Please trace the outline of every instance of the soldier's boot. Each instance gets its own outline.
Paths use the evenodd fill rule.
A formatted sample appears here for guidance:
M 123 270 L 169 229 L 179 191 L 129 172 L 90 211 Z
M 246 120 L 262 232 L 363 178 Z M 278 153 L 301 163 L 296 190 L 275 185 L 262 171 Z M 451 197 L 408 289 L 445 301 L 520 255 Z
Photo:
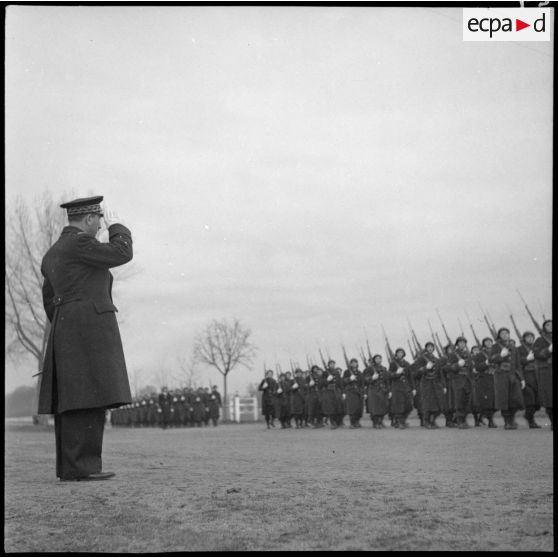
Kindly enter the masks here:
M 511 412 L 513 413 L 510 413 L 510 429 L 514 430 L 517 429 L 518 429 L 518 425 L 516 421 L 515 420 L 515 412 Z
M 418 415 L 420 422 L 420 426 L 422 427 L 426 427 L 426 423 L 424 415 L 422 413 L 418 413 Z
M 510 422 L 510 417 L 508 413 L 504 413 L 506 414 L 502 414 L 502 415 L 504 419 L 504 428 L 505 430 L 509 430 L 511 429 Z
M 423 427 L 427 429 L 432 429 L 431 420 L 432 413 L 427 412 L 422 418 L 421 425 Z
M 445 415 L 446 422 L 445 426 L 451 428 L 455 427 L 455 424 L 452 417 L 451 418 L 451 414 L 447 413 Z
M 527 421 L 530 429 L 534 429 L 541 428 L 536 422 L 534 418 L 535 410 L 536 409 L 532 406 L 527 406 L 525 414 L 525 418 Z
M 494 422 L 493 417 L 493 413 L 490 413 L 487 417 L 489 422 L 488 423 L 488 427 L 491 428 L 497 428 L 497 426 Z
M 435 413 L 431 413 L 430 423 L 432 429 L 438 429 L 439 427 L 437 423 L 436 422 L 437 414 Z

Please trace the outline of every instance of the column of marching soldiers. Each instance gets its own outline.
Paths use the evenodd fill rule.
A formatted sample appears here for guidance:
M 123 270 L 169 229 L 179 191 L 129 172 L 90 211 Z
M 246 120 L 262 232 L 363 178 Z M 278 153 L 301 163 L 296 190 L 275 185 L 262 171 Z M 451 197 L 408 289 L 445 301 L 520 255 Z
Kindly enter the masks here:
M 209 388 L 199 388 L 195 390 L 189 387 L 171 390 L 164 386 L 159 394 L 155 392 L 133 399 L 132 403 L 111 411 L 110 420 L 112 427 L 160 427 L 164 429 L 169 427 L 206 426 L 210 425 L 217 426 L 219 421 L 222 398 L 215 385 L 210 393 Z
M 388 367 L 383 366 L 383 357 L 379 354 L 372 355 L 368 344 L 368 359 L 360 349 L 364 370 L 359 370 L 359 361 L 355 358 L 349 359 L 343 346 L 346 368 L 343 372 L 332 359 L 326 361 L 320 349 L 322 367 L 314 364 L 307 358 L 308 369 L 304 372 L 291 364 L 292 371 L 282 372 L 279 368 L 276 380 L 273 370 L 266 370 L 258 389 L 262 392 L 262 410 L 268 429 L 274 426 L 277 418 L 282 428 L 324 427 L 327 423 L 332 430 L 344 426 L 344 417 L 349 416 L 350 428 L 359 428 L 364 411 L 370 415 L 373 428 L 385 428 L 384 420 L 388 417 L 391 427 L 402 429 L 409 427 L 407 419 L 414 407 L 417 411 L 421 426 L 430 429 L 439 428 L 436 418 L 443 415 L 447 428 L 470 428 L 467 417 L 472 414 L 475 427 L 497 428 L 493 416 L 500 410 L 506 430 L 517 430 L 516 413 L 522 409 L 529 429 L 541 428 L 534 417 L 536 411 L 544 407 L 553 429 L 552 400 L 552 320 L 545 320 L 540 327 L 534 316 L 529 312 L 539 336 L 527 330 L 521 335 L 511 315 L 518 342 L 510 339 L 510 330 L 505 327 L 498 329 L 485 317 L 491 335 L 480 341 L 471 325 L 476 344 L 470 348 L 463 334 L 452 342 L 442 321 L 447 344 L 443 346 L 438 335 L 431 330 L 432 339 L 422 346 L 411 326 L 413 346 L 409 343 L 412 358 L 410 363 L 403 348 L 392 350 L 384 331 Z

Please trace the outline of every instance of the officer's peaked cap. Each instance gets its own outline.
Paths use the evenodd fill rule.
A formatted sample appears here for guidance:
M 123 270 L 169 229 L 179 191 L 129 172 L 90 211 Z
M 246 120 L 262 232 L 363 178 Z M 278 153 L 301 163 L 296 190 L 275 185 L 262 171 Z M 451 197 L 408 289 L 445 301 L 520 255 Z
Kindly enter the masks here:
M 67 216 L 83 215 L 91 213 L 96 214 L 103 215 L 103 211 L 100 204 L 103 200 L 103 196 L 93 196 L 95 197 L 82 198 L 76 199 L 72 201 L 61 204 L 60 207 L 67 210 Z

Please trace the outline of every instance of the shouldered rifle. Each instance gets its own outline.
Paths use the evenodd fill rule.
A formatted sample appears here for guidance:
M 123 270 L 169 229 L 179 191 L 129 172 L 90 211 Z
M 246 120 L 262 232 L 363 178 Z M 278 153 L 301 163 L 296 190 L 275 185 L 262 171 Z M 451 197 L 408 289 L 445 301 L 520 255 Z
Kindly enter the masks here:
M 368 340 L 366 340 L 366 345 L 367 347 L 368 357 L 371 361 L 373 357 L 372 353 Z
M 319 349 L 319 353 L 322 363 L 324 367 L 324 371 L 327 370 L 327 365 L 324 357 L 320 348 Z
M 476 334 L 475 330 L 474 330 L 472 322 L 467 312 L 465 312 L 469 322 L 471 331 L 472 331 L 474 339 L 475 339 L 475 343 L 478 345 L 479 349 L 482 349 L 482 346 L 480 341 Z
M 484 320 L 487 325 L 489 331 L 494 340 L 498 339 L 497 338 L 497 332 L 495 329 L 495 327 L 491 326 L 491 325 L 487 317 L 486 313 L 482 308 L 479 302 L 479 306 L 483 315 Z
M 387 354 L 389 362 L 393 361 L 395 357 L 388 340 L 385 330 L 382 324 L 382 329 L 385 341 Z
M 447 340 L 448 344 L 452 344 L 452 342 L 446 328 L 439 312 L 437 308 L 436 310 L 437 314 L 440 320 L 442 327 L 443 330 Z
M 341 344 L 343 354 L 345 362 L 348 370 L 350 368 L 350 364 L 349 359 L 347 355 L 346 350 L 343 344 Z
M 368 365 L 364 351 L 361 346 L 360 349 L 360 356 L 363 363 L 364 368 L 366 368 Z
M 437 335 L 434 333 L 430 320 L 428 320 L 428 322 L 433 341 L 435 347 L 440 358 L 443 354 L 443 348 L 439 342 L 439 339 L 437 339 Z
M 460 330 L 460 334 L 463 338 L 464 336 L 464 329 L 462 323 L 461 324 L 460 318 L 458 318 L 458 322 Z
M 520 330 L 519 330 L 511 312 L 510 313 L 510 319 L 514 328 L 515 333 L 518 338 L 518 340 L 520 343 L 528 352 L 532 350 L 524 343 Z
M 523 302 L 528 314 L 530 317 L 538 332 L 542 335 L 543 331 L 541 327 L 536 320 L 529 308 L 526 302 L 519 291 L 519 290 L 516 289 L 520 297 Z
M 410 342 L 407 338 L 407 342 L 410 350 L 410 354 L 414 361 L 415 359 L 416 361 L 417 356 L 416 352 L 414 352 Z
M 413 343 L 416 345 L 417 353 L 422 353 L 423 349 L 419 341 L 415 331 L 410 322 L 410 320 L 408 320 L 409 328 L 410 328 L 413 340 Z

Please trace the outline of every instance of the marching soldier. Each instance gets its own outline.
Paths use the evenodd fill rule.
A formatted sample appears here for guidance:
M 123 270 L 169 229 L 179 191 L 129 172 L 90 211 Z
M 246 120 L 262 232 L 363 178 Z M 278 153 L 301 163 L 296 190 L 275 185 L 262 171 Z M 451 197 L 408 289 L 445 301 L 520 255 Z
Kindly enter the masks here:
M 265 378 L 261 381 L 258 390 L 262 392 L 262 401 L 261 399 L 262 413 L 265 418 L 267 429 L 271 427 L 275 427 L 274 421 L 275 415 L 274 395 L 277 389 L 277 383 L 273 377 L 273 370 L 267 370 L 265 374 Z
M 295 427 L 298 429 L 303 427 L 303 423 L 305 404 L 303 389 L 303 385 L 302 370 L 297 369 L 295 373 L 295 378 L 292 385 L 289 399 L 290 407 L 290 415 L 295 421 Z
M 362 373 L 359 369 L 358 359 L 352 358 L 349 363 L 349 368 L 343 373 L 344 393 L 343 391 L 346 414 L 349 415 L 350 423 L 350 428 L 361 428 L 360 422 L 363 412 L 363 397 L 362 390 L 363 388 Z
M 435 421 L 438 415 L 445 411 L 445 407 L 447 390 L 440 366 L 440 360 L 434 355 L 435 345 L 431 342 L 426 342 L 423 353 L 416 361 L 416 376 L 420 381 L 421 407 L 423 414 L 424 426 L 430 429 L 439 428 Z
M 523 391 L 525 410 L 525 418 L 530 429 L 536 429 L 540 428 L 534 418 L 535 412 L 540 409 L 538 393 L 538 386 L 534 350 L 535 335 L 531 332 L 526 332 L 522 335 L 521 344 L 517 349 L 519 361 L 522 368 L 523 375 L 525 382 L 525 387 Z
M 334 361 L 329 361 L 328 366 L 326 380 L 327 386 L 323 393 L 322 404 L 323 413 L 329 418 L 330 429 L 335 429 L 343 425 L 343 410 L 342 387 L 342 381 L 339 372 L 336 370 Z
M 366 398 L 368 410 L 373 423 L 373 428 L 381 429 L 385 427 L 383 420 L 389 409 L 389 400 L 388 396 L 389 390 L 389 375 L 387 370 L 382 364 L 382 356 L 377 354 L 371 359 L 369 359 L 369 366 L 365 371 Z
M 161 412 L 161 421 L 160 426 L 164 429 L 170 426 L 171 422 L 171 415 L 172 397 L 168 390 L 167 386 L 163 386 L 161 392 L 158 397 L 158 401 Z
M 446 395 L 446 405 L 444 413 L 445 419 L 445 427 L 452 428 L 457 426 L 455 418 L 455 406 L 452 380 L 453 374 L 450 359 L 454 351 L 454 346 L 450 343 L 444 347 L 444 354 L 440 359 L 440 366 L 447 390 Z
M 410 364 L 405 360 L 406 353 L 402 348 L 398 348 L 395 352 L 394 360 L 390 363 L 389 373 L 391 393 L 390 409 L 394 419 L 393 427 L 403 429 L 408 427 L 407 418 L 413 408 L 412 399 L 416 393 L 410 368 Z
M 552 354 L 553 345 L 552 340 L 552 320 L 546 320 L 542 325 L 542 332 L 540 337 L 535 340 L 533 351 L 537 368 L 537 378 L 540 402 L 545 409 L 551 424 L 551 429 L 553 429 L 553 407 Z
M 284 429 L 291 427 L 289 420 L 289 403 L 290 383 L 287 379 L 285 374 L 281 373 L 278 378 L 278 385 L 275 394 L 275 415 L 281 423 L 281 428 Z
M 216 385 L 212 386 L 212 391 L 209 397 L 209 416 L 212 422 L 215 427 L 218 425 L 218 421 L 220 416 L 220 409 L 222 405 L 222 399 Z
M 515 415 L 517 411 L 524 408 L 522 390 L 525 386 L 525 384 L 518 358 L 517 349 L 510 339 L 510 331 L 506 328 L 500 328 L 497 333 L 497 338 L 492 348 L 490 358 L 490 362 L 495 364 L 496 368 L 494 376 L 495 386 L 495 407 L 500 410 L 505 422 L 504 430 L 518 429 L 515 420 Z
M 308 420 L 314 429 L 323 427 L 323 419 L 321 401 L 321 393 L 326 385 L 323 376 L 323 372 L 317 365 L 313 365 L 311 369 L 310 375 L 307 379 L 307 383 L 308 389 L 307 394 L 307 404 Z
M 467 414 L 471 412 L 472 394 L 472 362 L 470 353 L 467 347 L 467 339 L 461 336 L 456 339 L 454 352 L 451 355 L 448 362 L 452 371 L 452 382 L 453 396 L 455 408 L 455 416 L 458 428 L 463 429 L 469 428 L 467 421 Z
M 498 428 L 493 420 L 493 416 L 496 411 L 494 400 L 494 375 L 495 367 L 489 360 L 493 344 L 493 339 L 489 337 L 482 339 L 482 346 L 480 351 L 472 356 L 473 360 L 473 372 L 476 373 L 476 391 L 479 413 L 479 421 L 482 421 L 482 416 L 488 419 L 488 428 Z

